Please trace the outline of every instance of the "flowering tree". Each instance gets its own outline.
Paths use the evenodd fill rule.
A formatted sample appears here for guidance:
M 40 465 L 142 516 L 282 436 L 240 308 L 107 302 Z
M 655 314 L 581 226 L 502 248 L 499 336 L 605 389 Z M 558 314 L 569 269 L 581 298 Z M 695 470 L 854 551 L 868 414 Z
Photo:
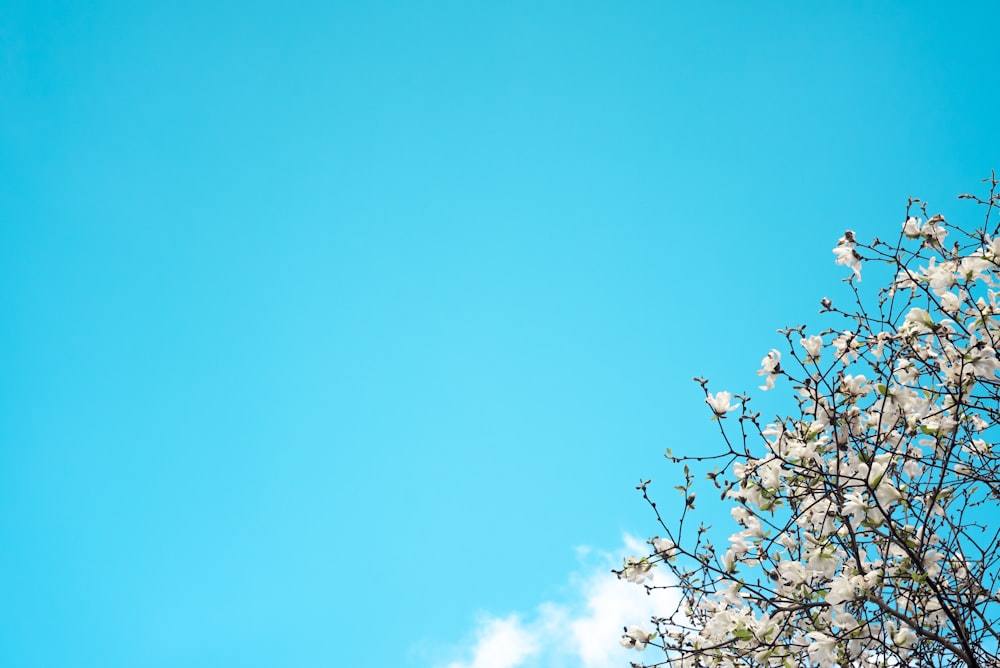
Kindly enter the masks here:
M 651 666 L 702 667 L 961 666 L 1000 667 L 1000 352 L 1000 236 L 998 180 L 993 177 L 988 198 L 961 195 L 985 207 L 985 225 L 970 232 L 949 223 L 940 215 L 928 216 L 925 203 L 911 199 L 896 240 L 864 243 L 848 230 L 834 249 L 837 264 L 848 266 L 853 306 L 846 310 L 823 298 L 821 313 L 830 327 L 814 332 L 803 326 L 779 330 L 788 344 L 767 354 L 760 369 L 765 391 L 787 383 L 794 391 L 794 412 L 768 421 L 752 410 L 749 397 L 710 391 L 708 380 L 698 379 L 722 437 L 718 451 L 707 456 L 666 455 L 684 468 L 679 520 L 667 523 L 647 493 L 648 480 L 638 485 L 663 531 L 650 540 L 650 554 L 627 558 L 617 576 L 649 588 L 671 588 L 679 592 L 680 607 L 651 620 L 651 626 L 627 628 L 621 644 L 639 650 L 655 646 L 664 652 Z M 707 477 L 731 505 L 735 531 L 721 547 L 713 543 L 708 525 L 691 526 L 696 493 L 690 465 L 716 466 Z M 862 268 L 878 272 L 889 264 L 885 285 L 875 294 L 860 292 Z M 669 583 L 648 580 L 654 567 L 667 570 Z

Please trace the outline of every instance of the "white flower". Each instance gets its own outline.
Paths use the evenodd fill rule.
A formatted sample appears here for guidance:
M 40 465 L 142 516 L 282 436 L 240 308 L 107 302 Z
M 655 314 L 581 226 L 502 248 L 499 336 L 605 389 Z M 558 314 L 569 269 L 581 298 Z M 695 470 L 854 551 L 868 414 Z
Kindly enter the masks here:
M 832 638 L 819 631 L 813 631 L 806 634 L 808 638 L 813 641 L 808 647 L 808 653 L 810 661 L 824 668 L 830 668 L 838 663 L 839 659 L 837 652 L 837 642 L 835 638 Z
M 927 551 L 922 560 L 922 565 L 927 576 L 933 578 L 940 574 L 941 568 L 938 562 L 942 559 L 943 556 L 938 550 L 932 549 Z
M 806 552 L 808 559 L 806 564 L 807 568 L 815 574 L 820 574 L 828 579 L 832 579 L 840 564 L 837 558 L 833 555 L 825 551 L 817 545 Z
M 952 314 L 957 313 L 961 307 L 963 297 L 951 292 L 946 292 L 940 296 L 940 302 L 942 311 Z
M 879 456 L 872 463 L 869 469 L 867 480 L 868 485 L 872 488 L 877 488 L 882 482 L 888 466 L 888 462 L 887 458 L 883 456 Z
M 845 375 L 842 380 L 841 391 L 846 397 L 851 398 L 862 397 L 868 393 L 871 389 L 867 382 L 866 376 L 862 375 L 853 376 L 851 375 Z
M 881 358 L 883 354 L 885 345 L 893 339 L 893 335 L 891 333 L 882 331 L 876 334 L 868 343 L 872 352 L 877 358 Z
M 832 342 L 838 358 L 845 366 L 852 361 L 857 359 L 858 355 L 858 343 L 856 334 L 848 330 L 835 338 Z
M 825 599 L 826 602 L 832 605 L 838 605 L 844 602 L 855 600 L 856 596 L 855 585 L 851 578 L 844 575 L 840 575 L 831 582 L 830 590 Z
M 901 647 L 908 647 L 916 641 L 916 634 L 912 629 L 907 628 L 901 629 L 894 634 L 892 638 L 894 644 Z
M 923 466 L 915 459 L 908 458 L 902 467 L 903 472 L 911 479 L 915 479 L 921 475 L 923 471 Z
M 895 374 L 900 383 L 911 385 L 915 384 L 919 378 L 919 373 L 913 360 L 907 360 L 901 359 L 897 361 Z
M 939 247 L 942 243 L 949 232 L 938 223 L 944 222 L 944 218 L 939 213 L 927 220 L 921 231 L 923 236 L 930 241 L 935 242 Z
M 976 454 L 982 455 L 987 454 L 992 450 L 992 446 L 984 440 L 980 438 L 971 441 L 971 444 L 966 448 L 970 451 Z
M 883 455 L 876 458 L 871 465 L 866 480 L 869 488 L 873 490 L 879 506 L 884 510 L 890 510 L 896 502 L 902 499 L 902 494 L 890 481 L 887 473 L 889 460 Z
M 785 581 L 793 585 L 799 585 L 808 580 L 811 575 L 801 563 L 797 561 L 782 561 L 778 565 L 779 576 Z M 794 539 L 784 533 L 779 540 L 784 546 L 790 550 L 797 546 Z M 784 540 L 787 536 L 788 540 Z
M 777 375 L 780 371 L 780 365 L 781 353 L 773 348 L 761 362 L 762 368 L 758 370 L 757 375 L 762 376 L 767 376 L 765 384 L 759 388 L 762 390 L 768 390 L 774 388 L 774 381 Z
M 987 247 L 983 249 L 987 256 L 992 259 L 1000 255 L 1000 237 L 991 240 L 988 236 L 985 239 Z
M 917 307 L 913 307 L 907 314 L 905 318 L 905 324 L 909 324 L 912 329 L 918 331 L 930 330 L 934 324 L 932 319 L 927 310 Z
M 665 559 L 669 559 L 676 555 L 677 551 L 676 545 L 672 540 L 664 538 L 653 538 L 652 545 L 657 554 Z
M 911 217 L 903 223 L 903 234 L 910 239 L 915 239 L 921 237 L 921 222 L 919 218 Z
M 848 236 L 853 240 L 853 233 L 847 233 L 839 241 L 833 252 L 836 256 L 836 264 L 847 266 L 852 269 L 856 278 L 860 283 L 861 277 L 861 260 L 860 256 L 855 250 L 854 244 L 848 240 Z
M 735 548 L 730 547 L 723 556 L 722 564 L 728 574 L 735 572 L 737 555 Z
M 721 391 L 713 395 L 709 395 L 705 400 L 710 406 L 717 417 L 724 417 L 727 412 L 734 410 L 738 407 L 738 404 L 729 404 L 733 396 L 727 391 Z
M 656 633 L 651 633 L 646 631 L 642 628 L 637 626 L 632 626 L 627 629 L 625 634 L 621 637 L 620 644 L 624 647 L 639 651 L 643 651 L 648 643 L 656 637 Z
M 903 498 L 901 492 L 884 478 L 875 491 L 877 501 L 882 508 L 890 509 L 899 501 Z
M 868 507 L 860 492 L 854 491 L 845 496 L 846 501 L 842 507 L 842 514 L 850 516 L 850 524 L 856 529 L 860 527 L 861 523 L 867 515 Z
M 822 337 L 815 335 L 805 338 L 800 339 L 801 344 L 807 353 L 809 361 L 813 361 L 819 358 L 823 342 Z
M 641 559 L 634 556 L 630 556 L 625 561 L 625 567 L 622 574 L 618 577 L 624 577 L 627 581 L 639 584 L 652 577 L 649 573 L 654 564 L 643 558 Z
M 932 290 L 936 295 L 941 296 L 948 290 L 957 283 L 955 263 L 949 261 L 939 265 L 929 264 L 926 270 L 927 277 Z

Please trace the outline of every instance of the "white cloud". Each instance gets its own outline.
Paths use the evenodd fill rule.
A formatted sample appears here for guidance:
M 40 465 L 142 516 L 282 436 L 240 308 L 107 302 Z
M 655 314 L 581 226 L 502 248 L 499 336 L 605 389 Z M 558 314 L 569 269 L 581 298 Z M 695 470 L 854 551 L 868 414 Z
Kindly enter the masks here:
M 514 668 L 522 665 L 525 659 L 539 651 L 538 639 L 535 633 L 523 624 L 517 615 L 511 615 L 505 619 L 487 618 L 481 621 L 477 634 L 471 663 L 455 662 L 449 664 L 448 668 Z
M 543 601 L 529 615 L 511 614 L 505 617 L 485 615 L 480 619 L 470 642 L 459 651 L 466 659 L 455 661 L 438 668 L 529 668 L 535 666 L 581 666 L 585 668 L 620 668 L 638 659 L 634 652 L 620 647 L 619 642 L 624 626 L 636 624 L 649 627 L 649 618 L 655 614 L 664 616 L 677 607 L 677 597 L 670 591 L 658 590 L 648 595 L 643 587 L 616 579 L 609 568 L 620 565 L 622 556 L 628 554 L 640 555 L 648 553 L 648 546 L 626 535 L 625 545 L 618 555 L 598 555 L 600 563 L 570 576 L 573 601 Z M 666 582 L 663 569 L 654 569 L 654 584 Z M 581 547 L 580 554 L 585 557 L 592 551 Z

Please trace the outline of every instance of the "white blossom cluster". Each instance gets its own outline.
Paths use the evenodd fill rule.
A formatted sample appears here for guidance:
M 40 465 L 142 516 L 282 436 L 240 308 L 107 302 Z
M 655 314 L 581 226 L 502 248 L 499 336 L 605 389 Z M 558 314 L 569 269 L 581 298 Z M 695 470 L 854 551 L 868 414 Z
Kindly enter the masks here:
M 903 666 L 1000 667 L 1000 374 L 1000 229 L 966 232 L 927 212 L 908 216 L 896 241 L 862 244 L 848 231 L 834 249 L 837 263 L 848 267 L 857 308 L 842 311 L 824 298 L 822 312 L 835 326 L 812 333 L 801 327 L 781 330 L 788 342 L 784 352 L 774 349 L 762 359 L 763 391 L 787 384 L 795 394 L 796 412 L 767 422 L 751 410 L 749 398 L 708 390 L 708 382 L 700 379 L 713 420 L 718 421 L 725 446 L 710 457 L 668 457 L 676 462 L 711 461 L 718 466 L 708 476 L 729 504 L 736 529 L 723 546 L 712 544 L 709 526 L 691 527 L 695 500 L 694 475 L 685 463 L 680 520 L 671 525 L 655 511 L 665 537 L 651 538 L 649 555 L 627 558 L 617 576 L 646 587 L 676 587 L 683 597 L 681 608 L 626 631 L 621 644 L 640 651 L 652 645 L 663 651 L 659 665 L 681 668 Z M 856 284 L 867 264 L 894 265 L 894 276 L 876 296 L 865 300 Z M 671 572 L 669 586 L 646 582 L 656 566 Z M 991 192 L 987 224 L 999 197 Z M 647 481 L 639 486 L 647 501 Z

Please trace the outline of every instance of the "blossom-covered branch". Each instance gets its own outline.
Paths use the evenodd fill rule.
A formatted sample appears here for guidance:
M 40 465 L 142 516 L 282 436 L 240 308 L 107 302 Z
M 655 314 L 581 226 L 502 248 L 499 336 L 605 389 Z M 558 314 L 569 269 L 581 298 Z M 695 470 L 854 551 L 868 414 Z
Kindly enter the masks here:
M 988 197 L 962 196 L 985 206 L 985 223 L 974 230 L 953 225 L 940 215 L 928 215 L 925 203 L 912 199 L 894 241 L 863 241 L 848 230 L 834 248 L 836 262 L 847 267 L 854 304 L 845 310 L 824 298 L 821 313 L 830 325 L 812 331 L 803 326 L 781 330 L 786 344 L 769 352 L 761 363 L 762 389 L 790 388 L 794 411 L 767 421 L 751 409 L 750 397 L 710 390 L 709 381 L 698 378 L 723 445 L 711 456 L 688 457 L 668 452 L 668 459 L 685 465 L 678 519 L 668 522 L 649 495 L 649 480 L 638 487 L 657 515 L 661 534 L 650 539 L 650 554 L 629 558 L 616 574 L 643 587 L 675 587 L 681 594 L 682 606 L 626 631 L 622 643 L 637 650 L 657 647 L 663 654 L 648 666 L 700 667 L 966 666 L 970 668 L 998 668 L 1000 640 L 1000 400 L 1000 225 L 996 218 L 998 180 L 993 177 Z M 706 474 L 730 508 L 736 530 L 717 546 L 707 526 L 691 527 L 695 498 L 693 465 L 710 461 L 716 468 Z M 861 292 L 861 276 L 889 264 L 894 270 L 878 292 Z M 670 584 L 647 581 L 654 567 L 668 570 Z

